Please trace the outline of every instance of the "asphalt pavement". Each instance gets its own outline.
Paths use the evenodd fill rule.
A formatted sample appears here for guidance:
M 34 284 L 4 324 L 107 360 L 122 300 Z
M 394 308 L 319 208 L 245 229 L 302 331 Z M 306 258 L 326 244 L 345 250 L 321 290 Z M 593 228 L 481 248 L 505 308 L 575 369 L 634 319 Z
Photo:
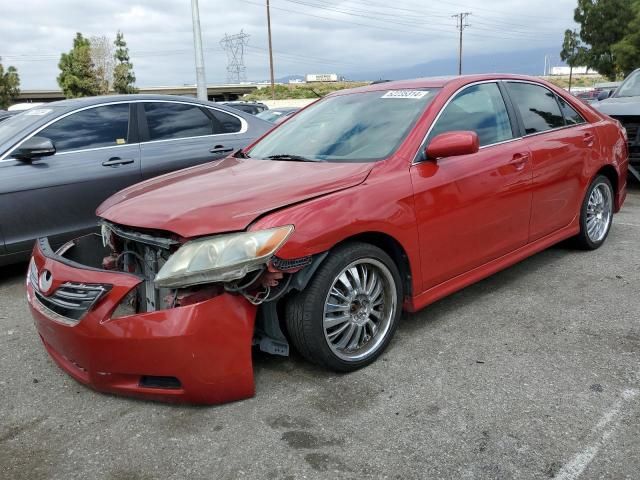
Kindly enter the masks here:
M 77 383 L 55 366 L 41 345 L 27 308 L 23 281 L 25 264 L 0 271 L 0 479 L 106 479 L 111 480 L 256 478 L 261 479 L 343 478 L 352 479 L 640 479 L 640 189 L 631 193 L 604 246 L 596 252 L 577 251 L 566 245 L 556 246 L 404 319 L 390 348 L 375 364 L 350 375 L 336 375 L 310 365 L 299 357 L 281 358 L 255 354 L 256 396 L 252 399 L 215 407 L 175 406 L 99 394 Z

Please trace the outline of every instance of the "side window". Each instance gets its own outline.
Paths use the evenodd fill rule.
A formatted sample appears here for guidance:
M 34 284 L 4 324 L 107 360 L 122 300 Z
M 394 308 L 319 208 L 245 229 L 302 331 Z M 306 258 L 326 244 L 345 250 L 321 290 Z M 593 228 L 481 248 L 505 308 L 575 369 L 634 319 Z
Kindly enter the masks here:
M 585 119 L 572 107 L 561 97 L 557 97 L 566 123 L 566 125 L 576 125 L 586 123 Z
M 213 131 L 212 121 L 201 108 L 195 105 L 177 103 L 161 102 L 156 103 L 143 103 L 149 131 L 150 140 L 162 140 L 183 138 L 206 135 L 211 135 Z
M 211 113 L 214 118 L 213 124 L 214 124 L 214 134 L 232 133 L 236 133 L 240 131 L 242 127 L 242 124 L 239 118 L 235 116 L 222 111 L 213 109 L 208 109 L 209 113 Z
M 530 134 L 537 133 L 565 126 L 564 119 L 557 102 L 555 94 L 543 87 L 527 83 L 509 82 L 508 85 L 511 97 L 522 118 L 524 125 L 526 134 Z
M 128 143 L 129 105 L 125 103 L 95 107 L 72 114 L 52 124 L 41 131 L 38 135 L 48 138 L 53 142 L 57 152 L 93 148 L 114 146 Z
M 429 136 L 430 139 L 441 133 L 459 130 L 471 130 L 477 133 L 481 146 L 493 144 L 510 139 L 514 137 L 506 107 L 497 83 L 485 83 L 468 87 L 457 95 L 445 108 L 436 123 Z

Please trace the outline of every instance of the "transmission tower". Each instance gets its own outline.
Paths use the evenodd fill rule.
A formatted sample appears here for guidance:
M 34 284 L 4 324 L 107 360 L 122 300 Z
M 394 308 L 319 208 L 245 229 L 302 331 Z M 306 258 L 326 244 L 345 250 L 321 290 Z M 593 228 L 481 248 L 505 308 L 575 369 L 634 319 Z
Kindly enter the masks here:
M 227 65 L 227 83 L 240 83 L 246 80 L 246 68 L 244 64 L 244 50 L 250 36 L 242 31 L 238 34 L 230 35 L 226 34 L 220 42 L 221 47 L 226 51 L 228 60 Z

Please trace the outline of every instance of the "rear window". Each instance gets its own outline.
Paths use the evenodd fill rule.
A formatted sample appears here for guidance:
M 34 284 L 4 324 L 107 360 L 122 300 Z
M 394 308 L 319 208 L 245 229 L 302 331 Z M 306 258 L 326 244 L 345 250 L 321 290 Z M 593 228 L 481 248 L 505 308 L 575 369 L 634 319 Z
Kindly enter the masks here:
M 581 124 L 586 122 L 584 118 L 572 107 L 561 97 L 557 97 L 560 104 L 561 110 L 563 115 L 565 119 L 566 125 L 576 125 Z
M 157 103 L 144 103 L 144 107 L 146 115 L 150 140 L 163 140 L 184 138 L 208 135 L 214 134 L 212 120 L 199 106 L 179 103 L 159 102 Z
M 511 97 L 522 118 L 524 125 L 526 134 L 531 134 L 538 133 L 565 126 L 565 122 L 554 93 L 544 87 L 532 84 L 516 82 L 509 82 L 508 86 Z

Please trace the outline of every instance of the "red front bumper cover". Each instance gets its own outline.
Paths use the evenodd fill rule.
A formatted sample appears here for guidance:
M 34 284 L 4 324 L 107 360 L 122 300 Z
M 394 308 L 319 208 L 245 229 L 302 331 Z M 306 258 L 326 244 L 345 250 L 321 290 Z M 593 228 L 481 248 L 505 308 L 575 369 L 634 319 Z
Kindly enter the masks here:
M 47 351 L 60 367 L 78 381 L 99 391 L 165 401 L 211 404 L 221 403 L 252 397 L 255 392 L 251 355 L 256 308 L 242 298 L 225 293 L 202 302 L 187 306 L 114 318 L 112 314 L 126 295 L 143 280 L 134 275 L 103 270 L 77 264 L 54 253 L 45 238 L 36 243 L 27 280 L 27 296 L 36 327 Z M 107 290 L 79 321 L 67 319 L 46 307 L 47 297 L 71 282 L 75 285 L 107 285 Z M 51 285 L 46 292 L 39 291 L 38 278 L 45 269 L 51 274 Z

